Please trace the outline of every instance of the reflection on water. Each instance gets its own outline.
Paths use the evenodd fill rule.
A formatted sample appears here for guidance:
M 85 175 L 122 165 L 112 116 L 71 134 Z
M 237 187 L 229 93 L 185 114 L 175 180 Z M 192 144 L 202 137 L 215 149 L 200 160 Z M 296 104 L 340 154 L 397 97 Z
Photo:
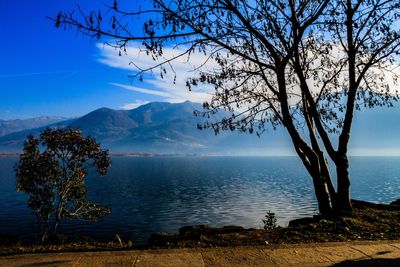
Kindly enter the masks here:
M 211 157 L 169 158 L 114 158 L 112 166 L 106 177 L 90 177 L 87 184 L 90 199 L 112 207 L 112 215 L 97 223 L 86 223 L 82 221 L 65 221 L 61 226 L 62 232 L 87 234 L 106 239 L 117 233 L 136 242 L 144 242 L 153 232 L 176 232 L 182 225 L 209 224 L 213 226 L 236 225 L 261 228 L 264 215 L 269 210 L 276 213 L 279 225 L 284 225 L 294 218 L 311 215 L 317 213 L 317 206 L 310 179 L 298 159 L 294 157 Z M 388 202 L 399 197 L 400 187 L 400 158 L 351 158 L 352 197 L 371 201 Z M 27 195 L 15 192 L 15 179 L 12 167 L 17 158 L 0 158 L 0 233 L 15 233 L 28 239 L 33 237 L 32 230 L 35 226 L 35 219 L 26 206 Z

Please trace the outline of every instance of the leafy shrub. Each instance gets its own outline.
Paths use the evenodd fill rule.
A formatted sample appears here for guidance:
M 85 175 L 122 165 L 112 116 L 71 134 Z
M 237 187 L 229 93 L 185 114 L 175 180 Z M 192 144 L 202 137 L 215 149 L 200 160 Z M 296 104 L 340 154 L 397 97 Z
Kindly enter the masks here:
M 269 230 L 277 228 L 277 220 L 275 214 L 269 210 L 265 216 L 265 219 L 262 219 L 264 225 L 264 229 L 266 230 Z

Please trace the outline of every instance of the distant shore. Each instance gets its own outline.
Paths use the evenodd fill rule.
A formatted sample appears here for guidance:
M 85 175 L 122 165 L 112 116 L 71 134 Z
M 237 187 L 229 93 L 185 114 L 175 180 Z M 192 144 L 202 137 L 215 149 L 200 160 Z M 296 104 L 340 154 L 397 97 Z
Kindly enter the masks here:
M 210 156 L 212 155 L 207 155 L 192 153 L 193 154 L 183 153 L 164 153 L 144 152 L 111 152 L 108 154 L 112 157 L 187 157 L 206 156 Z M 0 157 L 16 157 L 20 156 L 23 152 L 0 152 Z
M 169 153 L 147 152 L 109 152 L 110 157 L 286 157 L 297 157 L 296 155 L 282 154 L 276 155 L 272 155 L 268 154 L 262 155 L 257 154 L 253 155 L 239 154 L 222 154 L 212 153 L 208 154 L 196 153 Z M 396 158 L 400 157 L 400 155 L 395 154 L 391 155 L 349 155 L 349 158 L 356 157 L 354 158 L 365 157 L 371 157 Z M 0 151 L 0 157 L 19 157 L 23 152 L 16 152 Z
M 146 152 L 109 152 L 110 157 L 278 157 L 276 158 L 285 157 L 283 158 L 290 157 L 297 157 L 294 155 L 251 155 L 229 154 L 212 154 L 190 153 L 168 153 Z M 400 155 L 389 155 L 385 156 L 379 155 L 350 155 L 349 158 L 362 158 L 367 157 L 367 158 L 371 157 L 396 158 L 400 157 Z M 0 151 L 0 158 L 5 157 L 19 157 L 23 152 L 4 152 Z
M 164 153 L 144 152 L 110 152 L 110 156 L 113 157 L 177 157 L 196 156 L 204 156 L 200 154 L 195 154 L 175 153 Z

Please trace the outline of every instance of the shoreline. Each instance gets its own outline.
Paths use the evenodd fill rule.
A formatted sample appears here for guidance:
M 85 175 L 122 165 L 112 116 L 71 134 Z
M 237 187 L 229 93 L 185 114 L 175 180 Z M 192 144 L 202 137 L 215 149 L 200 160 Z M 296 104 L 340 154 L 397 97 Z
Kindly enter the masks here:
M 328 218 L 323 218 L 319 216 L 308 217 L 291 221 L 287 227 L 273 227 L 269 229 L 248 229 L 238 226 L 228 226 L 220 228 L 214 228 L 206 225 L 186 226 L 180 228 L 178 234 L 164 233 L 153 234 L 145 245 L 140 245 L 117 235 L 112 240 L 101 242 L 91 237 L 58 235 L 44 244 L 27 244 L 14 239 L 7 240 L 0 236 L 0 255 L 9 255 L 33 253 L 44 253 L 86 251 L 109 251 L 132 250 L 163 249 L 182 249 L 228 247 L 233 248 L 242 246 L 246 247 L 297 244 L 305 244 L 356 241 L 371 241 L 400 240 L 400 225 L 398 221 L 400 217 L 400 206 L 388 204 L 377 204 L 361 201 L 353 200 L 354 211 L 351 216 Z

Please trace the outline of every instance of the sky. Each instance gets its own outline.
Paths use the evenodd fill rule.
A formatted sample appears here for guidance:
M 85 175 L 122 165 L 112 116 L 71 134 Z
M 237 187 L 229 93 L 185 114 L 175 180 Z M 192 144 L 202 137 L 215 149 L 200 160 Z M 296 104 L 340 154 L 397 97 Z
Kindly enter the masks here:
M 46 115 L 51 116 L 76 117 L 81 116 L 100 107 L 107 107 L 115 109 L 131 109 L 148 102 L 155 101 L 182 102 L 186 100 L 197 102 L 202 102 L 210 97 L 210 90 L 200 88 L 198 92 L 189 92 L 185 87 L 185 79 L 190 75 L 189 70 L 194 66 L 181 62 L 176 63 L 175 70 L 180 72 L 177 83 L 173 84 L 171 79 L 161 79 L 157 74 L 141 82 L 137 79 L 130 79 L 128 75 L 134 73 L 134 66 L 128 64 L 133 61 L 142 66 L 148 66 L 152 61 L 136 48 L 136 44 L 132 44 L 128 51 L 128 56 L 119 56 L 118 52 L 99 41 L 77 33 L 75 29 L 58 29 L 48 17 L 56 17 L 59 11 L 73 10 L 79 4 L 83 10 L 104 9 L 104 1 L 92 0 L 81 1 L 75 0 L 42 0 L 38 1 L 26 0 L 0 1 L 0 85 L 0 119 L 20 119 Z
M 21 119 L 45 115 L 50 116 L 77 117 L 102 107 L 117 109 L 131 109 L 143 104 L 154 101 L 181 102 L 188 100 L 200 103 L 211 98 L 213 90 L 202 85 L 189 92 L 185 85 L 186 79 L 193 74 L 192 70 L 204 62 L 204 57 L 198 54 L 191 55 L 190 63 L 184 58 L 174 63 L 174 69 L 177 74 L 177 81 L 174 85 L 172 74 L 166 75 L 166 79 L 161 79 L 157 71 L 145 77 L 144 82 L 128 77 L 138 69 L 129 63 L 133 62 L 143 68 L 153 65 L 152 59 L 139 50 L 139 43 L 130 43 L 126 55 L 119 56 L 118 51 L 104 44 L 105 40 L 98 40 L 82 35 L 72 28 L 56 28 L 48 17 L 56 17 L 59 11 L 72 11 L 79 5 L 83 11 L 98 10 L 106 10 L 105 2 L 110 4 L 113 0 L 17 0 L 11 1 L 1 0 L 0 5 L 0 71 L 0 120 Z M 136 5 L 151 2 L 142 0 L 118 1 L 118 5 L 129 4 L 130 8 L 137 9 Z M 176 55 L 180 51 L 164 48 L 165 57 Z M 139 24 L 130 29 L 136 31 L 142 31 L 140 24 L 134 21 L 130 25 Z
M 0 120 L 21 119 L 43 116 L 60 116 L 68 118 L 79 117 L 101 107 L 117 109 L 132 109 L 140 105 L 154 101 L 182 102 L 189 100 L 196 102 L 202 102 L 211 98 L 212 89 L 206 87 L 196 88 L 190 93 L 185 86 L 186 79 L 193 74 L 192 69 L 204 62 L 204 58 L 196 54 L 191 57 L 190 63 L 183 59 L 174 63 L 174 69 L 178 75 L 176 84 L 172 84 L 172 76 L 168 74 L 165 80 L 156 74 L 147 76 L 143 82 L 128 77 L 136 70 L 130 61 L 142 67 L 153 65 L 153 61 L 138 49 L 139 44 L 133 42 L 128 48 L 128 56 L 119 56 L 119 52 L 104 44 L 102 40 L 95 40 L 78 33 L 72 28 L 58 29 L 48 17 L 56 17 L 59 11 L 75 10 L 78 3 L 85 12 L 92 9 L 105 9 L 104 2 L 110 3 L 110 0 L 16 0 L 12 1 L 0 0 Z M 384 129 L 392 123 L 384 116 L 377 114 L 385 124 L 380 127 Z M 165 48 L 164 53 L 167 58 L 180 52 Z M 149 3 L 142 0 L 130 0 L 128 4 L 143 3 Z M 141 27 L 134 27 L 134 30 L 141 31 Z M 393 136 L 386 140 L 394 140 Z

